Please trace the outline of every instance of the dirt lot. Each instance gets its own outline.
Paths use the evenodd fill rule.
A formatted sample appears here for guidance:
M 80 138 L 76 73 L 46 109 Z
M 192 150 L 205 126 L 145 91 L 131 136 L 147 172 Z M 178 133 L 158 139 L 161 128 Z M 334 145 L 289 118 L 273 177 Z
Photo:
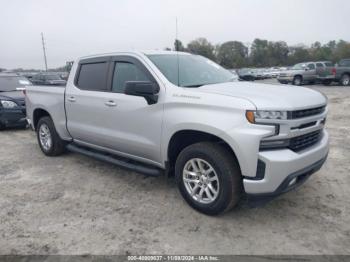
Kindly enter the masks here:
M 209 217 L 196 212 L 183 201 L 172 180 L 168 181 L 163 178 L 152 178 L 126 171 L 115 166 L 94 160 L 77 154 L 69 153 L 61 157 L 47 158 L 39 150 L 34 133 L 29 130 L 8 130 L 0 133 L 0 254 L 143 254 L 342 254 L 350 254 L 350 88 L 332 87 L 311 87 L 318 89 L 329 97 L 330 109 L 327 125 L 331 138 L 331 150 L 325 166 L 300 188 L 288 193 L 261 207 L 251 208 L 243 204 L 233 211 L 219 217 Z

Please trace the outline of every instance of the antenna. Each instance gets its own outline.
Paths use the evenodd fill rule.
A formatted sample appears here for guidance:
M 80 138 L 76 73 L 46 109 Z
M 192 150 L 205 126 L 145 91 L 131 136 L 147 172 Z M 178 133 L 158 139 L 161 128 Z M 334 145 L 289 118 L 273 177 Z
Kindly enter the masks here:
M 46 71 L 48 70 L 47 63 L 46 51 L 45 46 L 44 36 L 42 32 L 41 35 L 42 41 L 43 51 L 44 57 L 45 67 L 45 71 Z
M 176 19 L 176 34 L 175 43 L 175 47 L 177 54 L 177 79 L 178 77 L 177 85 L 180 86 L 180 79 L 179 62 L 179 48 L 178 31 L 178 25 L 177 16 Z

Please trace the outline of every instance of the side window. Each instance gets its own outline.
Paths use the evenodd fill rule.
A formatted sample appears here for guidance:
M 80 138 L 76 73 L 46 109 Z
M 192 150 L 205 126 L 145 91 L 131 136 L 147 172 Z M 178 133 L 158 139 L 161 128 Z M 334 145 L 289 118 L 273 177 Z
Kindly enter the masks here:
M 308 64 L 308 68 L 311 70 L 315 69 L 315 65 L 313 64 Z
M 77 83 L 78 87 L 83 90 L 107 91 L 106 79 L 107 80 L 108 63 L 106 62 L 97 62 L 99 63 L 95 63 L 81 64 L 78 78 Z
M 322 63 L 316 63 L 316 67 L 319 68 L 323 68 L 324 67 Z
M 342 62 L 342 66 L 346 67 L 350 67 L 350 60 L 343 60 Z
M 125 88 L 125 83 L 129 81 L 150 81 L 150 80 L 143 71 L 133 64 L 128 62 L 116 62 L 115 65 L 113 76 L 112 88 L 112 92 L 123 93 Z

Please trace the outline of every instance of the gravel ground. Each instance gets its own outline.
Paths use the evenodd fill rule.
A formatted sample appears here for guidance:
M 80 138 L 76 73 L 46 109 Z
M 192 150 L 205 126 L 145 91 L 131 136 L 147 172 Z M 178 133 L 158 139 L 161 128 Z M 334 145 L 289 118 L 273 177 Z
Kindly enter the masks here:
M 331 149 L 328 160 L 322 169 L 311 177 L 303 186 L 294 191 L 288 193 L 261 207 L 253 208 L 243 204 L 231 212 L 218 217 L 209 217 L 196 212 L 183 201 L 171 179 L 146 177 L 78 154 L 68 153 L 60 157 L 50 158 L 44 156 L 39 149 L 34 132 L 27 130 L 9 130 L 0 132 L 0 254 L 166 254 L 346 254 L 350 253 L 350 88 L 312 86 L 328 96 L 330 107 L 327 125 L 331 138 Z

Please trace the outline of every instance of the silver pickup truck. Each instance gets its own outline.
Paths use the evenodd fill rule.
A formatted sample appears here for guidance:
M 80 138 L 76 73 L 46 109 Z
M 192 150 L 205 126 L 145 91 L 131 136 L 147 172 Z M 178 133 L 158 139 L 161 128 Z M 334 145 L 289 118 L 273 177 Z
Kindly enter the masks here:
M 48 156 L 57 156 L 68 150 L 80 153 L 149 175 L 174 175 L 181 194 L 192 207 L 206 214 L 215 215 L 228 210 L 235 206 L 244 194 L 252 198 L 271 198 L 286 192 L 300 185 L 312 174 L 320 169 L 326 159 L 328 151 L 328 134 L 324 128 L 327 112 L 327 98 L 320 93 L 308 88 L 261 84 L 234 81 L 231 73 L 208 59 L 194 54 L 165 52 L 134 52 L 116 53 L 85 57 L 77 60 L 72 68 L 66 87 L 38 86 L 26 88 L 26 101 L 28 121 L 36 132 L 40 149 Z
M 316 82 L 320 82 L 326 85 L 330 85 L 334 81 L 335 75 L 335 71 L 333 63 L 329 61 L 319 61 L 317 62 L 311 62 L 299 63 L 295 65 L 291 68 L 285 71 L 283 71 L 278 75 L 277 79 L 280 83 L 285 84 L 291 83 L 295 85 L 299 86 L 303 84 L 313 84 Z

